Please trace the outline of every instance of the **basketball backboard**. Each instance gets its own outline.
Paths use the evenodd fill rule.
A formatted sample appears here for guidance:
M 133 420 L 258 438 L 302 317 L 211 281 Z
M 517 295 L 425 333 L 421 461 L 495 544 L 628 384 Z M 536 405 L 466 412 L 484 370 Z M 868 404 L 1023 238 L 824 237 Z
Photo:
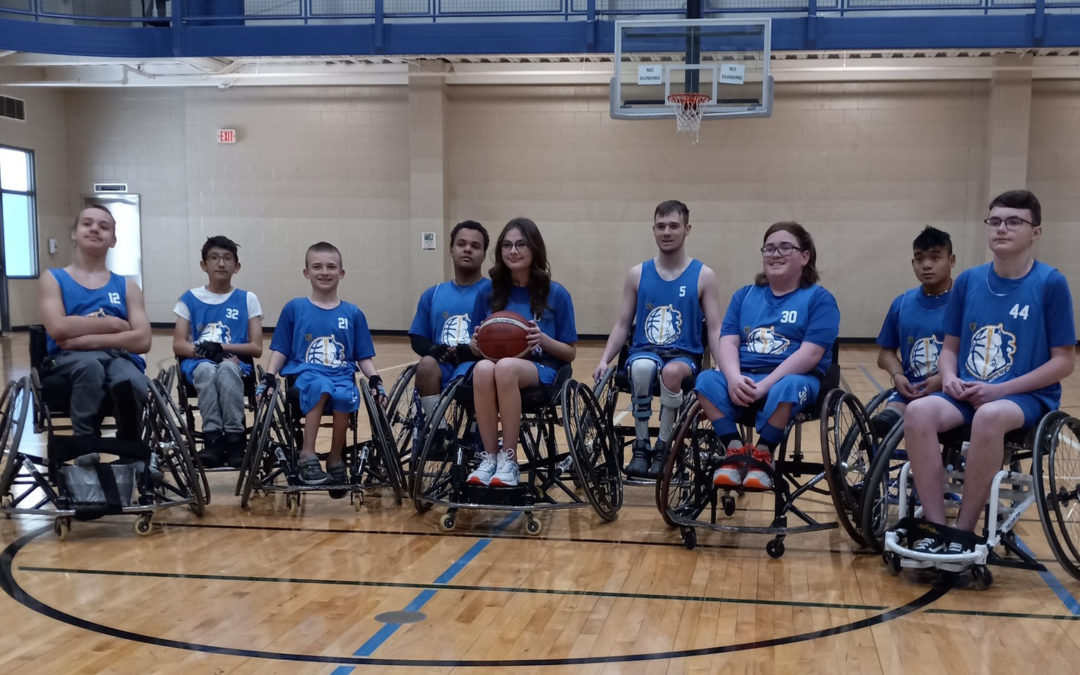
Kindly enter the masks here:
M 611 117 L 619 119 L 643 119 L 675 117 L 667 98 L 672 94 L 699 93 L 710 97 L 703 107 L 703 118 L 769 116 L 772 109 L 772 81 L 769 68 L 771 21 L 767 18 L 645 21 L 617 21 L 615 25 L 615 73 L 611 83 Z

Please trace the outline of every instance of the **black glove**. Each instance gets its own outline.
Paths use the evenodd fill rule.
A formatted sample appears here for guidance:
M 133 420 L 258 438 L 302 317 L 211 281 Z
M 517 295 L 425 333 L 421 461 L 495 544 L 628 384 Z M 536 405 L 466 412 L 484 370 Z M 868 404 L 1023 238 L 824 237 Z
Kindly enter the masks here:
M 206 341 L 194 344 L 194 352 L 197 357 L 210 360 L 216 363 L 220 363 L 227 356 L 220 343 Z
M 429 350 L 428 354 L 440 362 L 448 362 L 447 358 L 451 351 L 451 349 L 448 345 L 442 344 L 436 344 Z
M 380 405 L 385 405 L 387 400 L 387 395 L 384 387 L 382 383 L 382 379 L 380 375 L 376 374 L 368 379 L 368 384 L 370 392 L 377 400 Z
M 473 361 L 477 361 L 477 357 L 472 350 L 470 344 L 464 344 L 456 346 L 455 350 L 457 363 Z
M 262 377 L 260 382 L 256 389 L 256 397 L 261 398 L 265 395 L 267 391 L 272 391 L 276 389 L 277 385 L 277 378 L 273 373 L 265 372 Z

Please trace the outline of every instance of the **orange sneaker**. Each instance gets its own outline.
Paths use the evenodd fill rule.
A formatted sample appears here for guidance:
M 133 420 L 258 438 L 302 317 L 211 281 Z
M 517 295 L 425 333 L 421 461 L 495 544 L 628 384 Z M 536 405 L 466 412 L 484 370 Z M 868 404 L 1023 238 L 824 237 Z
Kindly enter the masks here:
M 733 461 L 726 461 L 717 468 L 713 477 L 714 485 L 725 487 L 740 487 L 743 483 L 743 477 L 747 464 L 739 459 Z M 736 448 L 729 448 L 726 453 L 725 458 L 737 458 L 750 456 L 754 447 L 749 445 Z
M 768 490 L 772 489 L 773 485 L 772 479 L 767 472 L 750 464 L 750 466 L 742 483 L 744 488 L 760 490 Z M 753 447 L 751 455 L 753 459 L 774 469 L 772 454 L 769 451 Z

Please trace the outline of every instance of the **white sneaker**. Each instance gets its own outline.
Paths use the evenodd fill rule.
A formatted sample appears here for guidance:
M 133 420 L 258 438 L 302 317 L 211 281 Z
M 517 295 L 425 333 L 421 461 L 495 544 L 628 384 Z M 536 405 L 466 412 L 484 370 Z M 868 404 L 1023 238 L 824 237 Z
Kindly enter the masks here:
M 482 459 L 477 469 L 470 473 L 467 479 L 467 484 L 478 485 L 490 485 L 493 476 L 496 472 L 497 466 L 496 454 L 482 453 Z
M 515 486 L 519 483 L 520 471 L 517 462 L 511 459 L 508 453 L 504 450 L 499 452 L 497 456 L 497 467 L 490 481 L 491 485 L 507 487 Z

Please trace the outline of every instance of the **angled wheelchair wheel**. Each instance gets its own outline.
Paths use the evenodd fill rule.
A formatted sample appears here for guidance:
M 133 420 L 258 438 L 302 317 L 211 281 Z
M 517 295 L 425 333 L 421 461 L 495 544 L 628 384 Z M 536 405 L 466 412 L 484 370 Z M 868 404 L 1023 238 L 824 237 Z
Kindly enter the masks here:
M 402 472 L 402 466 L 390 427 L 384 412 L 371 394 L 367 384 L 363 383 L 360 387 L 371 430 L 371 439 L 374 450 L 374 460 L 370 465 L 377 482 L 384 483 L 392 489 L 396 503 L 401 504 L 404 491 L 405 478 Z
M 414 452 L 418 454 L 414 445 L 423 426 L 422 414 L 414 390 L 413 381 L 417 364 L 412 364 L 403 371 L 395 381 L 388 396 L 389 402 L 386 413 L 392 437 L 400 459 L 402 470 L 411 472 L 412 459 Z
M 163 390 L 164 384 L 157 380 L 151 380 L 145 427 L 143 433 L 145 442 L 157 456 L 163 478 L 155 492 L 163 502 L 177 499 L 191 499 L 190 509 L 198 516 L 203 516 L 206 500 L 201 470 L 197 469 L 192 458 L 190 440 L 179 429 L 169 407 L 167 390 Z
M 594 398 L 600 407 L 609 430 L 609 444 L 617 457 L 621 458 L 621 443 L 614 430 L 613 420 L 615 416 L 619 393 L 615 380 L 616 366 L 610 366 L 600 380 L 594 384 L 592 391 Z
M 620 467 L 614 451 L 609 441 L 610 435 L 606 418 L 591 390 L 586 386 L 571 380 L 566 383 L 561 394 L 561 403 L 565 431 L 570 447 L 575 472 L 579 483 L 591 505 L 606 522 L 615 519 L 622 504 L 623 493 Z
M 238 481 L 238 494 L 242 508 L 247 508 L 253 493 L 276 472 L 272 446 L 277 445 L 288 449 L 290 455 L 294 454 L 293 435 L 286 409 L 284 387 L 278 387 L 272 394 L 263 398 L 256 407 L 255 421 L 242 464 Z
M 656 497 L 658 509 L 665 523 L 670 527 L 681 527 L 688 521 L 696 520 L 703 510 L 713 502 L 716 492 L 712 480 L 712 473 L 722 456 L 719 446 L 719 439 L 696 401 L 689 409 L 671 442 L 668 456 L 656 485 Z
M 1057 560 L 1071 576 L 1080 580 L 1080 420 L 1059 411 L 1044 416 L 1037 427 L 1033 461 L 1036 498 L 1039 505 L 1040 519 L 1049 544 Z
M 18 472 L 19 461 L 18 450 L 27 420 L 30 401 L 32 397 L 29 380 L 25 377 L 16 381 L 8 382 L 0 399 L 0 450 L 3 454 L 3 467 L 0 476 L 0 496 L 6 499 L 12 497 L 12 484 Z
M 856 396 L 840 389 L 834 389 L 827 394 L 822 406 L 821 425 L 821 445 L 825 475 L 838 520 L 855 543 L 861 547 L 867 543 L 860 529 L 864 487 L 874 450 L 874 442 L 865 410 Z
M 191 427 L 188 423 L 188 416 L 183 412 L 169 393 L 173 388 L 175 381 L 171 375 L 161 379 L 161 388 L 160 392 L 167 411 L 184 441 L 196 471 L 196 477 L 201 483 L 201 489 L 206 505 L 211 502 L 210 488 L 206 474 L 198 458 L 196 441 Z M 165 372 L 171 371 L 174 375 L 177 367 L 173 366 Z
M 873 458 L 863 493 L 863 501 L 859 513 L 861 520 L 859 527 L 864 543 L 880 554 L 883 550 L 885 532 L 903 518 L 914 515 L 915 501 L 913 489 L 909 486 L 899 484 L 900 471 L 907 460 L 906 454 L 899 447 L 903 440 L 904 426 L 901 419 L 882 439 Z M 908 492 L 908 513 L 899 513 L 900 492 Z
M 458 463 L 457 456 L 459 452 L 471 453 L 472 449 L 466 446 L 461 440 L 471 418 L 464 406 L 453 396 L 459 384 L 453 383 L 442 395 L 424 431 L 424 440 L 421 452 L 412 477 L 412 496 L 416 510 L 425 513 L 435 501 L 446 501 L 455 489 L 454 480 L 455 467 Z M 463 464 L 468 465 L 472 458 L 466 457 Z

